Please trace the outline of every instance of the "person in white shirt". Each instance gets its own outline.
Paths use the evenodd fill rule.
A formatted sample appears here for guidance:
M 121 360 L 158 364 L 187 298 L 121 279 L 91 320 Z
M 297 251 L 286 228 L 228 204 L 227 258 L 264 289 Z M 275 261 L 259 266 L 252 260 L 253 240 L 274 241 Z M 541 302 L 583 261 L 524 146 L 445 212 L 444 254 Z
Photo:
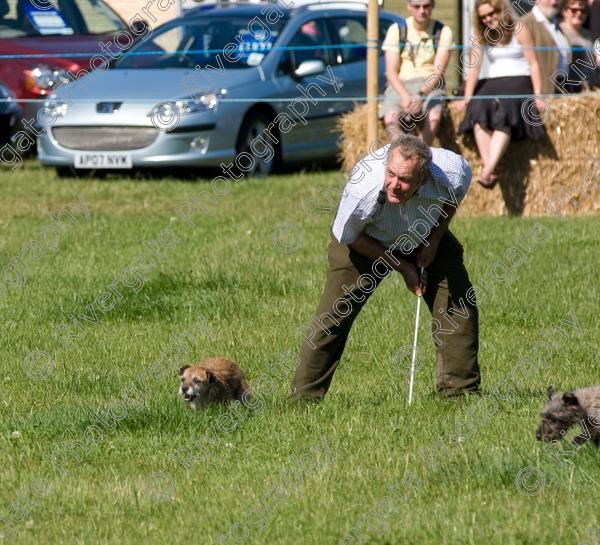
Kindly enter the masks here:
M 478 313 L 474 291 L 463 262 L 463 247 L 447 228 L 471 183 L 471 170 L 466 160 L 449 150 L 429 147 L 417 137 L 404 133 L 390 144 L 373 152 L 358 163 L 351 173 L 335 217 L 328 251 L 329 263 L 325 288 L 316 315 L 306 326 L 298 364 L 292 383 L 292 400 L 322 398 L 327 392 L 344 349 L 352 324 L 376 287 L 392 271 L 402 274 L 407 288 L 415 295 L 422 296 L 432 314 L 432 336 L 437 349 L 437 390 L 440 395 L 451 396 L 477 390 L 480 383 L 478 359 Z M 394 331 L 392 318 L 389 330 Z M 399 343 L 397 337 L 390 342 Z
M 465 98 L 454 105 L 460 110 L 466 109 L 466 114 L 458 129 L 458 135 L 472 130 L 483 165 L 478 181 L 484 187 L 490 189 L 499 181 L 495 171 L 511 140 L 542 139 L 546 136 L 540 117 L 546 106 L 540 96 L 542 85 L 541 75 L 532 37 L 528 29 L 518 21 L 511 8 L 504 0 L 476 0 L 473 27 L 478 35 L 470 52 L 469 69 L 465 85 Z M 479 80 L 480 68 L 485 57 L 488 61 L 488 71 L 485 79 Z

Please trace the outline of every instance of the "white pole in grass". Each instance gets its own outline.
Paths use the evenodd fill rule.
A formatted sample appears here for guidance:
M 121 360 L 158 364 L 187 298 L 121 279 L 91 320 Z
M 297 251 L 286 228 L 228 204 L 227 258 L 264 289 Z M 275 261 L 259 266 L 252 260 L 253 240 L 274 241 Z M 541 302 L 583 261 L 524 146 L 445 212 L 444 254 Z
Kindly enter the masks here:
M 412 352 L 412 358 L 410 372 L 409 388 L 408 405 L 411 405 L 412 401 L 415 369 L 416 357 L 417 344 L 418 332 L 420 313 L 420 309 L 422 296 L 418 296 L 417 299 L 416 316 Z M 419 281 L 421 282 L 423 271 L 423 267 L 419 267 Z

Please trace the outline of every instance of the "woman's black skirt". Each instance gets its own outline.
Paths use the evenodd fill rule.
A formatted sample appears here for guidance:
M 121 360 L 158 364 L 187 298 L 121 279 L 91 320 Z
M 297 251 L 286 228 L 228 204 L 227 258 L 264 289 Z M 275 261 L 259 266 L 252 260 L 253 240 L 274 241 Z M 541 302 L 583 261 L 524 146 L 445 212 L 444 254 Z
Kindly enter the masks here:
M 533 98 L 520 97 L 514 98 L 490 98 L 480 99 L 476 96 L 488 96 L 497 97 L 501 95 L 533 95 L 530 76 L 509 76 L 481 80 L 478 84 L 474 96 L 469 102 L 464 118 L 458 129 L 458 134 L 462 134 L 473 129 L 474 124 L 478 124 L 484 128 L 494 130 L 510 130 L 512 140 L 522 140 L 527 139 L 538 140 L 547 137 L 542 123 L 546 115 L 538 112 Z

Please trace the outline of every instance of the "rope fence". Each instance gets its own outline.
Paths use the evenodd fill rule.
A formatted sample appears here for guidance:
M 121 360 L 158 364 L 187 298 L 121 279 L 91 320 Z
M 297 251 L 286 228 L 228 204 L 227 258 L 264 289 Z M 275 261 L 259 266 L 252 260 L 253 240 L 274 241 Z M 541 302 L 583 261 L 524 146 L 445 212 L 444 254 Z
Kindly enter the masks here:
M 253 44 L 264 44 L 264 48 L 236 49 L 231 51 L 258 52 L 256 53 L 280 50 L 287 51 L 347 49 L 381 49 L 381 42 L 376 44 L 360 43 L 330 44 L 320 44 L 304 46 L 276 46 L 268 47 L 268 42 L 253 42 Z M 224 54 L 224 48 L 220 49 L 207 49 L 160 51 L 147 51 L 133 52 L 122 51 L 118 53 L 118 57 L 113 58 L 144 56 L 161 56 L 166 54 L 177 55 Z M 96 56 L 104 56 L 97 51 L 92 52 L 72 53 L 14 54 L 0 54 L 0 60 L 20 59 L 53 58 L 90 58 Z M 456 50 L 485 49 L 491 46 L 469 44 L 465 45 L 457 44 L 443 48 L 450 50 Z M 553 46 L 532 46 L 521 48 L 539 51 L 548 51 L 561 49 Z M 600 38 L 594 42 L 593 48 L 596 54 L 600 56 Z M 571 46 L 570 51 L 590 51 L 589 47 Z M 420 44 L 419 48 L 423 50 L 434 47 L 427 44 Z
M 289 103 L 296 102 L 351 102 L 362 103 L 370 101 L 383 102 L 383 96 L 373 97 L 360 96 L 344 97 L 317 97 L 300 97 L 284 98 L 280 97 L 242 98 L 223 98 L 218 100 L 219 103 L 240 103 L 273 102 Z M 600 91 L 588 91 L 574 94 L 544 94 L 534 95 L 530 94 L 508 95 L 472 95 L 469 100 L 504 99 L 526 99 L 533 98 L 579 100 L 585 99 L 591 96 L 600 96 Z M 52 99 L 47 97 L 42 99 L 8 98 L 0 99 L 0 103 L 43 103 L 54 100 L 67 102 L 71 104 L 96 102 L 100 99 Z M 129 102 L 154 104 L 172 102 L 185 99 L 161 98 L 148 99 L 140 98 L 133 99 L 129 97 L 125 98 L 110 97 L 109 102 Z M 467 97 L 463 95 L 450 95 L 443 98 L 449 102 L 462 100 Z

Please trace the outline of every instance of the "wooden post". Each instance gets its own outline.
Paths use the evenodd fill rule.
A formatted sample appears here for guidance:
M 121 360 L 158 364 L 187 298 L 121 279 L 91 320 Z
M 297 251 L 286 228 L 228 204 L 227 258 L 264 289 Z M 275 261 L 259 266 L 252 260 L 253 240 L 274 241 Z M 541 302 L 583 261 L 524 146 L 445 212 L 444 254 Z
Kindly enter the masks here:
M 367 139 L 366 146 L 367 151 L 371 144 L 376 141 L 377 137 L 378 113 L 378 51 L 377 47 L 379 28 L 379 17 L 377 0 L 369 0 L 367 18 L 367 86 L 366 90 L 367 104 L 367 128 L 366 135 Z

